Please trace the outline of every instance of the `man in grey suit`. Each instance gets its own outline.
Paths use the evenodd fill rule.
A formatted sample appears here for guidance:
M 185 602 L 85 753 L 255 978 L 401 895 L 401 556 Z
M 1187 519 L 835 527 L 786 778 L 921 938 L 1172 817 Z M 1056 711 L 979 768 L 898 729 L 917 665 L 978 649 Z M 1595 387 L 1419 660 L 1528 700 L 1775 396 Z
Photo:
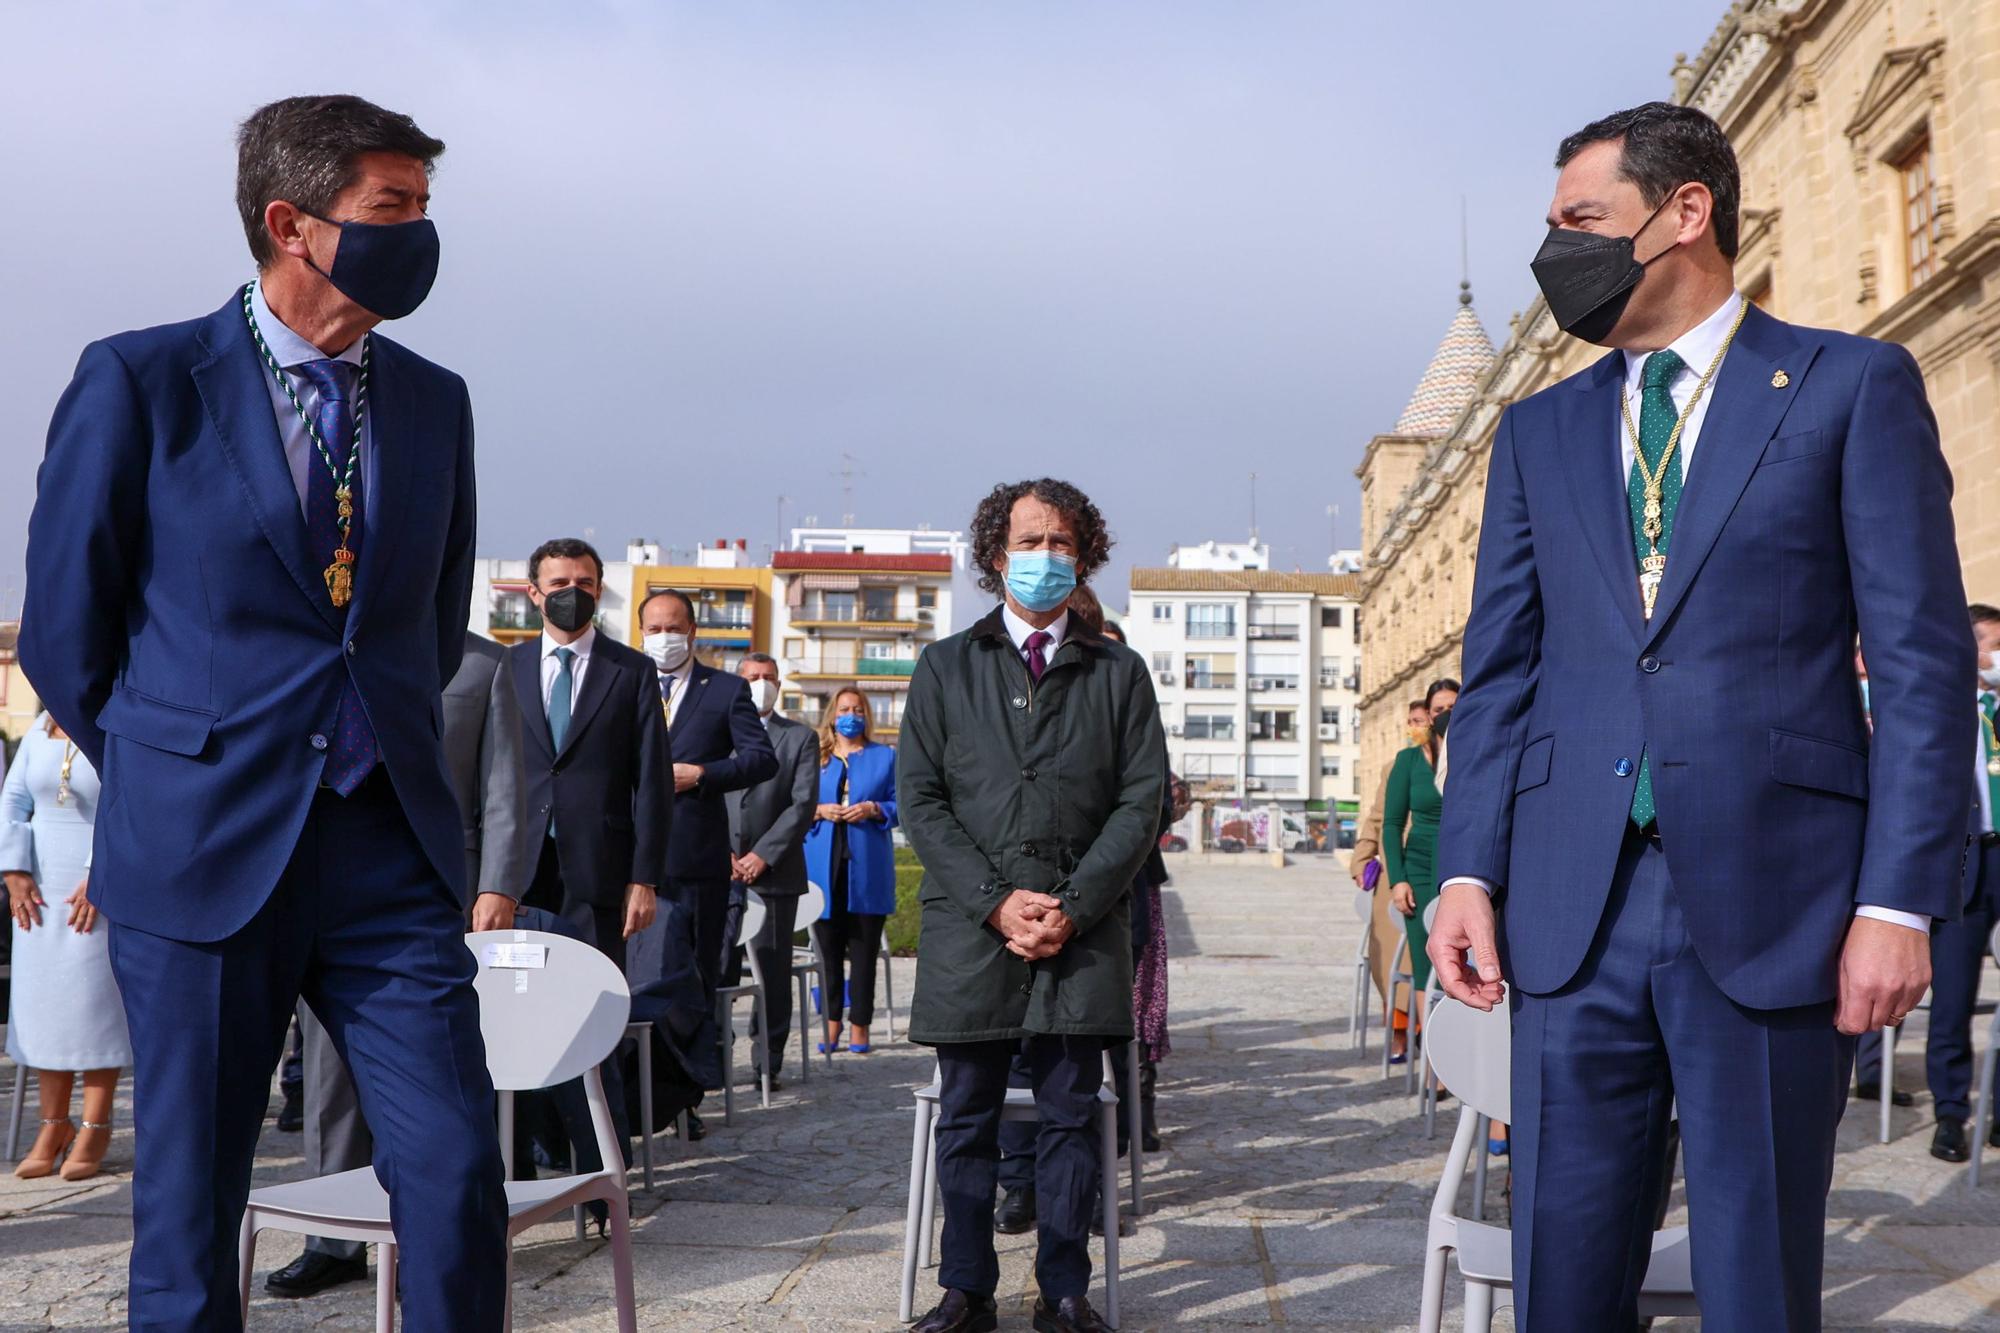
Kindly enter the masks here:
M 466 883 L 475 893 L 469 909 L 469 928 L 478 931 L 509 928 L 533 870 L 527 848 L 521 724 L 504 647 L 467 631 L 462 663 L 443 693 L 445 759 L 460 808 L 468 868 Z M 303 1036 L 305 1157 L 309 1176 L 334 1173 L 369 1166 L 373 1150 L 372 1136 L 361 1115 L 351 1077 L 322 1027 L 302 1002 L 298 1012 Z M 302 1256 L 267 1277 L 267 1293 L 298 1299 L 367 1276 L 365 1247 L 357 1242 L 309 1236 Z
M 767 1060 L 776 1087 L 791 1020 L 790 954 L 799 898 L 808 887 L 802 845 L 812 821 L 818 793 L 819 745 L 813 729 L 775 713 L 781 677 L 775 660 L 764 653 L 747 654 L 739 668 L 777 755 L 778 773 L 769 779 L 726 795 L 731 853 L 732 900 L 739 905 L 747 891 L 755 891 L 765 903 L 767 912 L 763 927 L 750 944 L 767 984 L 762 1018 L 765 1049 L 754 1054 L 760 1069 Z M 737 938 L 733 922 L 729 939 Z

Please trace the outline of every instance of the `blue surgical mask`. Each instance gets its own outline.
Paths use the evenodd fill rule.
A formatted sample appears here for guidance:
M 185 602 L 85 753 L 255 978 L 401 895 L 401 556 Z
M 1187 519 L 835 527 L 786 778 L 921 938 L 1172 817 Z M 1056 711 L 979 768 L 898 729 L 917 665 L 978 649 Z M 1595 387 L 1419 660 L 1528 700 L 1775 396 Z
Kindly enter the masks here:
M 857 739 L 862 737 L 866 730 L 865 718 L 857 714 L 844 714 L 837 717 L 834 725 L 838 734 L 847 739 Z
M 436 225 L 428 218 L 389 224 L 341 222 L 307 213 L 340 228 L 341 235 L 331 270 L 321 272 L 336 289 L 357 305 L 384 320 L 397 320 L 414 312 L 430 292 L 438 270 L 440 245 Z
M 1063 604 L 1077 585 L 1075 558 L 1045 551 L 1009 552 L 1005 581 L 1008 593 L 1025 609 L 1038 613 L 1052 611 Z

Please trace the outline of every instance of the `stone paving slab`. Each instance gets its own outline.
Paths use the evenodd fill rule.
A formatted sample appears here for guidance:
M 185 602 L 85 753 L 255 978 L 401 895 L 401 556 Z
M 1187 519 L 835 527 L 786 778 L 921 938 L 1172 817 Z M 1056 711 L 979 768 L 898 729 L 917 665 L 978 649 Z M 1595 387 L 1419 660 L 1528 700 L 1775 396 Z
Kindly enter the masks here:
M 1359 926 L 1348 907 L 1351 884 L 1330 861 L 1310 858 L 1280 870 L 1251 857 L 1180 858 L 1168 897 L 1175 1052 L 1161 1067 L 1160 1104 L 1168 1151 L 1147 1160 L 1149 1212 L 1122 1241 L 1124 1328 L 1401 1330 L 1415 1327 L 1427 1211 L 1457 1112 L 1450 1103 L 1431 1139 L 1397 1076 L 1382 1080 L 1376 1031 L 1365 1055 L 1349 1045 L 1347 1004 Z M 633 1194 L 636 1286 L 641 1328 L 778 1333 L 894 1329 L 909 1164 L 910 1094 L 932 1071 L 928 1052 L 897 1042 L 788 1082 L 767 1110 L 741 1097 L 734 1128 L 714 1116 L 704 1144 L 656 1140 L 656 1189 Z M 1929 1159 L 1930 1108 L 1922 1090 L 1922 1027 L 1914 1020 L 1897 1066 L 1901 1086 L 1920 1090 L 1918 1106 L 1894 1113 L 1894 1142 L 1877 1145 L 1873 1105 L 1843 1124 L 1827 1235 L 1828 1328 L 2000 1330 L 2000 1157 L 1984 1191 L 1969 1191 L 1962 1170 Z M 130 1129 L 119 1129 L 104 1178 L 84 1185 L 0 1179 L 0 1331 L 124 1327 L 123 1269 L 130 1241 Z M 551 1222 L 516 1245 L 516 1326 L 521 1329 L 613 1330 L 609 1244 Z M 257 1297 L 253 1330 L 372 1330 L 372 1287 L 356 1284 L 301 1304 Z M 1033 1299 L 1033 1237 L 1000 1237 L 1002 1328 L 1026 1330 Z M 300 1137 L 267 1127 L 256 1174 L 259 1184 L 300 1175 Z M 257 1247 L 257 1278 L 296 1255 L 298 1239 L 269 1232 Z M 1504 1209 L 1505 1169 L 1495 1170 L 1490 1213 Z M 935 1297 L 935 1270 L 919 1275 L 919 1305 Z M 1447 1327 L 1458 1328 L 1456 1282 L 1449 1287 Z M 1659 1329 L 1696 1329 L 1696 1320 L 1661 1320 Z

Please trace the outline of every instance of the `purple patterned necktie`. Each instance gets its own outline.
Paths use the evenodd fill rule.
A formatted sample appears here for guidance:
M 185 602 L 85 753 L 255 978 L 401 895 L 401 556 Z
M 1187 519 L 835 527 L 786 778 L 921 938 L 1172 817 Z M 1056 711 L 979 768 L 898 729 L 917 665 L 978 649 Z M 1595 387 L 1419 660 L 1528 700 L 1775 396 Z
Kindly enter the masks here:
M 377 740 L 349 671 L 343 669 L 338 710 L 320 782 L 344 796 L 351 794 L 376 766 L 379 755 Z M 314 360 L 291 368 L 317 392 L 316 425 L 337 469 L 345 477 L 350 453 L 356 447 L 351 397 L 354 365 L 340 360 Z M 305 510 L 310 548 L 321 570 L 332 564 L 341 536 L 334 477 L 315 446 L 308 461 L 308 484 Z M 360 463 L 357 459 L 350 493 L 354 514 L 346 546 L 358 557 L 364 516 Z M 336 608 L 336 616 L 345 616 L 347 608 Z
M 1047 666 L 1046 651 L 1047 647 L 1054 639 L 1047 631 L 1038 630 L 1028 635 L 1024 645 L 1027 656 L 1027 664 L 1034 681 L 1038 683 L 1042 678 Z

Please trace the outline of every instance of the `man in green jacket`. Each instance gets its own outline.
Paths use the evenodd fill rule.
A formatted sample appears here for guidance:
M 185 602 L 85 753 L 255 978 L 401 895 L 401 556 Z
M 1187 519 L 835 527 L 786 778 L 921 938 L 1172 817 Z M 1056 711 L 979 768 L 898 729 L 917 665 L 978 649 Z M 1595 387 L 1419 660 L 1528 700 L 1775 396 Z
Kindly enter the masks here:
M 1000 1120 L 1012 1056 L 1026 1050 L 1039 1118 L 1036 1154 L 1039 1301 L 1033 1319 L 1038 1333 L 1092 1333 L 1109 1328 L 1087 1302 L 1089 1215 L 1099 1173 L 1094 1121 L 1105 1046 L 1133 1036 L 1129 886 L 1155 840 L 1166 768 L 1165 745 L 1149 672 L 1138 655 L 1073 623 L 1065 607 L 1070 593 L 1104 565 L 1111 543 L 1099 510 L 1073 485 L 1047 478 L 999 486 L 981 502 L 971 527 L 981 586 L 1005 601 L 971 629 L 930 646 L 918 661 L 901 730 L 897 782 L 903 826 L 925 869 L 912 1040 L 936 1046 L 942 1082 L 937 1132 L 938 1188 L 944 1209 L 939 1304 L 914 1326 L 914 1333 L 979 1333 L 997 1328 L 993 1204 L 998 1178 Z

